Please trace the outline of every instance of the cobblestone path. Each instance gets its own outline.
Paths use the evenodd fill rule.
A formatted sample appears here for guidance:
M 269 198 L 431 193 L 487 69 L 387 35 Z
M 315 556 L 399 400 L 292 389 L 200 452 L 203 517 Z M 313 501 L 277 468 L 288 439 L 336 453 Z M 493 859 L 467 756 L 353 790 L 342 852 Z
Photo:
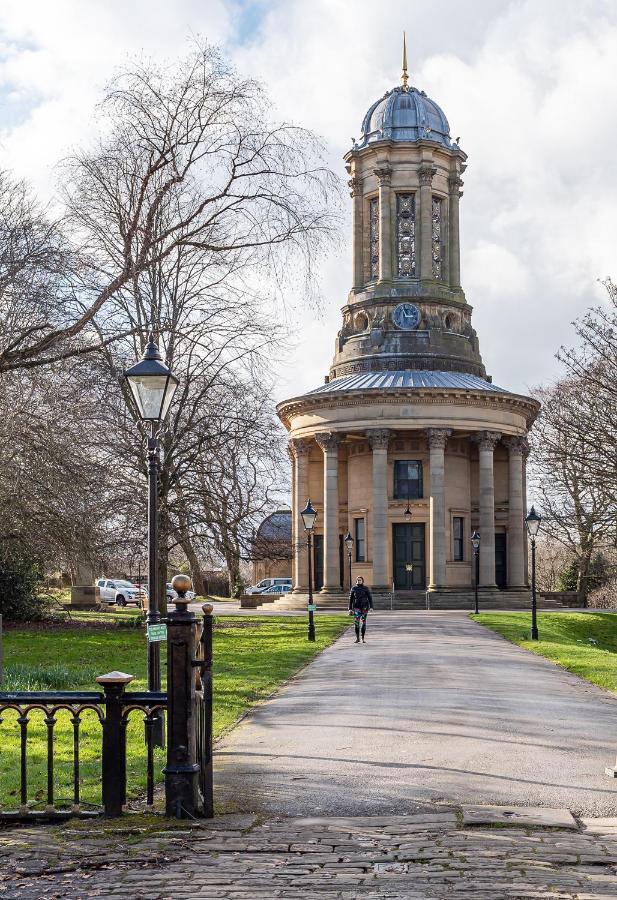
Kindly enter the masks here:
M 147 898 L 153 900 L 196 898 L 303 898 L 389 898 L 395 900 L 429 898 L 472 898 L 478 900 L 541 898 L 582 900 L 617 897 L 617 819 L 574 821 L 566 811 L 544 811 L 536 820 L 531 809 L 513 813 L 462 807 L 409 816 L 257 820 L 255 816 L 231 815 L 190 827 L 173 827 L 124 819 L 114 827 L 100 821 L 82 826 L 10 828 L 0 832 L 0 898 L 37 898 Z M 534 821 L 559 821 L 560 828 L 534 826 Z

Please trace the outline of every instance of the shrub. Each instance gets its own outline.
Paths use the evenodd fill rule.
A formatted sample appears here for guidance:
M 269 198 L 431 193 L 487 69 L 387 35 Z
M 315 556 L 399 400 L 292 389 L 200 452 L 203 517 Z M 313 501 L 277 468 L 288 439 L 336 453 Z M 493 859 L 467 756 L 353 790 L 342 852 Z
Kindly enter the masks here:
M 50 600 L 39 593 L 43 579 L 40 569 L 28 551 L 18 540 L 0 539 L 0 613 L 7 621 L 38 621 L 44 618 L 48 611 Z
M 592 608 L 605 609 L 617 609 L 617 578 L 613 578 L 591 592 L 587 598 L 587 605 Z

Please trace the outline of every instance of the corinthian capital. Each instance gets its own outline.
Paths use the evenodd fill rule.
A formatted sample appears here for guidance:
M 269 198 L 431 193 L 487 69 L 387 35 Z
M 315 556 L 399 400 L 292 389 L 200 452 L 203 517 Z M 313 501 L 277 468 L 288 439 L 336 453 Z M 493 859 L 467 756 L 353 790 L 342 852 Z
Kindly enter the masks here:
M 500 432 L 482 431 L 477 433 L 473 436 L 473 440 L 478 444 L 480 450 L 488 450 L 493 451 L 495 446 L 502 436 Z
M 391 435 L 391 431 L 388 429 L 368 429 L 365 433 L 370 445 L 373 450 L 378 449 L 387 449 Z
M 452 433 L 452 429 L 438 428 L 430 428 L 426 431 L 429 447 L 431 448 L 444 449 L 448 439 Z
M 458 175 L 448 177 L 449 192 L 454 195 L 462 196 L 462 192 L 461 189 L 464 183 Z
M 527 455 L 529 452 L 529 447 L 527 439 L 525 436 L 512 436 L 504 439 L 504 442 L 508 448 L 510 455 Z
M 435 167 L 429 166 L 422 166 L 418 171 L 421 186 L 431 186 L 433 178 L 437 171 Z
M 296 459 L 300 457 L 305 457 L 309 455 L 311 446 L 311 442 L 307 440 L 298 438 L 291 438 L 288 442 L 288 453 Z
M 348 185 L 350 189 L 350 195 L 352 198 L 357 195 L 361 194 L 362 184 L 362 179 L 356 176 L 355 176 L 348 180 Z
M 333 432 L 320 432 L 315 434 L 315 440 L 324 452 L 333 452 L 337 451 L 341 440 L 340 435 Z
M 392 168 L 388 165 L 376 168 L 373 171 L 378 179 L 380 185 L 389 185 L 392 172 Z

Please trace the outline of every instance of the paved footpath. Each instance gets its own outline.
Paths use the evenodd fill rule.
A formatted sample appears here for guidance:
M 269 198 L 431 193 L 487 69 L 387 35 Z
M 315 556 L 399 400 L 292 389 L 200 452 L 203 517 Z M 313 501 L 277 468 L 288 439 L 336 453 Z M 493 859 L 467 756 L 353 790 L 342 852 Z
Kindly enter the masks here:
M 576 824 L 564 810 L 552 813 L 559 828 L 535 828 L 521 820 L 513 827 L 489 827 L 477 823 L 477 810 L 458 810 L 411 816 L 390 817 L 273 819 L 261 822 L 253 816 L 229 815 L 198 827 L 144 829 L 125 820 L 118 829 L 90 823 L 89 829 L 31 828 L 0 832 L 0 897 L 6 900 L 79 900 L 92 897 L 155 900 L 252 900 L 282 897 L 290 900 L 380 898 L 395 900 L 453 899 L 488 900 L 546 898 L 552 900 L 586 900 L 617 897 L 617 819 Z M 512 825 L 512 819 L 492 815 L 492 822 Z
M 216 759 L 219 794 L 239 809 L 279 815 L 343 815 L 400 814 L 427 809 L 435 802 L 534 805 L 571 808 L 577 815 L 617 816 L 617 781 L 605 777 L 605 766 L 614 764 L 617 750 L 617 699 L 474 623 L 462 612 L 371 613 L 366 645 L 356 645 L 348 632 L 272 700 L 260 707 L 219 745 Z

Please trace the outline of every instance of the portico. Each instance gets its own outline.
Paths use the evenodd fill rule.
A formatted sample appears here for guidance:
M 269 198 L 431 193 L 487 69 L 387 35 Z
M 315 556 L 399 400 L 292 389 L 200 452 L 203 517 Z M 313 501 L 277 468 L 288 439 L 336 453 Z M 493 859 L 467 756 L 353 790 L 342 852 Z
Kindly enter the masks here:
M 288 431 L 293 470 L 294 596 L 303 602 L 308 586 L 308 559 L 299 513 L 309 496 L 318 512 L 311 571 L 322 602 L 339 597 L 350 587 L 341 538 L 349 531 L 353 537 L 352 576 L 363 575 L 375 594 L 426 592 L 439 603 L 473 589 L 471 534 L 480 531 L 479 589 L 487 596 L 498 591 L 521 595 L 527 587 L 524 527 L 526 436 L 539 410 L 538 402 L 495 385 L 484 367 L 468 304 L 460 282 L 459 205 L 467 156 L 450 137 L 446 115 L 426 94 L 409 85 L 405 69 L 402 84 L 372 104 L 364 118 L 360 137 L 346 156 L 353 215 L 353 285 L 342 311 L 342 326 L 336 338 L 334 359 L 322 386 L 278 405 L 278 414 Z

